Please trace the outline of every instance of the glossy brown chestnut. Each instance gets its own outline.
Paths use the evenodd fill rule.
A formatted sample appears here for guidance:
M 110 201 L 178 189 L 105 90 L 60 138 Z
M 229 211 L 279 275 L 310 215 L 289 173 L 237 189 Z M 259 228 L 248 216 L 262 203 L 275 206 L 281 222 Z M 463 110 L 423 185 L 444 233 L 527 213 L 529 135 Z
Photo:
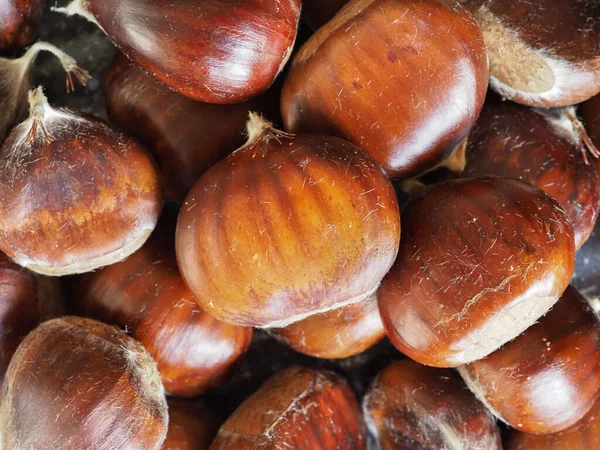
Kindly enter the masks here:
M 397 348 L 408 356 L 426 365 L 445 367 L 458 366 L 484 357 L 523 332 L 550 309 L 567 287 L 573 273 L 575 252 L 573 230 L 567 215 L 555 200 L 538 188 L 515 179 L 492 177 L 481 177 L 438 184 L 417 195 L 404 210 L 402 218 L 403 236 L 397 261 L 380 286 L 378 293 L 379 308 L 388 337 Z
M 589 236 L 595 225 L 600 205 L 600 181 L 594 165 L 587 162 L 589 158 L 581 153 L 586 151 L 583 145 L 581 133 L 585 133 L 571 108 L 548 112 L 528 108 L 509 102 L 504 102 L 492 96 L 485 105 L 477 123 L 469 135 L 466 156 L 466 168 L 462 175 L 464 178 L 486 175 L 494 175 L 517 178 L 538 187 L 548 193 L 562 205 L 570 218 L 575 234 L 575 244 L 578 249 Z
M 65 8 L 54 8 L 69 15 L 78 14 L 98 24 L 124 53 L 145 71 L 173 90 L 196 100 L 212 103 L 236 103 L 247 99 L 267 89 L 273 82 L 288 60 L 294 45 L 300 14 L 300 0 L 216 0 L 210 1 L 180 0 L 74 0 Z
M 367 151 L 391 177 L 406 177 L 418 174 L 436 165 L 456 148 L 467 135 L 483 106 L 488 80 L 488 66 L 482 34 L 471 15 L 454 0 L 407 1 L 385 0 L 352 0 L 325 26 L 318 30 L 295 57 L 283 89 L 281 103 L 284 123 L 287 131 L 329 134 L 347 139 Z M 453 31 L 449 33 L 439 33 L 441 29 Z
M 177 267 L 174 249 L 175 221 L 168 214 L 143 247 L 123 261 L 84 275 L 76 282 L 75 311 L 81 315 L 122 327 L 144 346 L 156 362 L 164 387 L 168 394 L 180 396 L 193 396 L 204 392 L 217 384 L 227 375 L 232 364 L 249 346 L 252 334 L 252 328 L 239 327 L 218 321 L 200 308 L 181 277 Z
M 362 352 L 373 346 L 385 336 L 385 331 L 378 310 L 376 294 L 374 293 L 363 301 L 321 314 L 316 314 L 286 327 L 271 329 L 270 333 L 297 351 L 314 357 L 332 359 L 346 358 Z
M 188 195 L 180 213 L 176 237 L 177 258 L 182 275 L 203 309 L 218 319 L 243 326 L 283 327 L 317 313 L 322 313 L 363 300 L 373 292 L 394 261 L 400 238 L 400 226 L 397 200 L 392 186 L 379 167 L 368 155 L 355 146 L 338 138 L 304 135 L 288 135 L 277 130 L 254 114 L 248 125 L 249 142 L 205 173 Z
M 471 390 L 489 407 L 496 416 L 516 429 L 524 432 L 546 434 L 564 430 L 578 421 L 586 414 L 600 394 L 600 321 L 586 300 L 575 288 L 569 287 L 550 312 L 522 334 L 485 358 L 460 367 L 459 372 Z
M 167 436 L 160 450 L 208 450 L 209 447 L 220 425 L 218 416 L 205 405 L 203 403 L 177 400 L 172 398 L 167 399 L 168 407 L 169 420 Z
M 365 449 L 366 441 L 366 430 L 356 398 L 344 380 L 333 372 L 296 367 L 292 367 L 276 374 L 238 408 L 221 427 L 210 449 L 215 450 L 240 450 L 259 449 L 264 450 L 292 448 L 296 450 L 354 450 Z
M 454 371 L 430 368 L 408 360 L 404 360 L 392 364 L 383 370 L 372 383 L 363 401 L 363 411 L 367 425 L 381 450 L 403 450 L 474 449 L 501 450 L 500 435 L 493 417 L 486 409 L 465 387 L 460 378 Z
M 38 28 L 41 22 L 44 6 L 44 0 L 0 0 L 0 51 L 4 51 L 8 49 L 20 48 L 30 44 L 35 38 L 38 32 Z
M 14 450 L 46 449 L 120 449 L 145 450 L 160 449 L 166 435 L 168 418 L 166 400 L 155 363 L 140 344 L 118 329 L 92 320 L 75 317 L 65 317 L 45 322 L 28 335 L 18 348 L 9 366 L 4 385 L 2 404 L 0 408 L 0 430 L 2 434 L 2 448 Z
M 12 131 L 0 152 L 0 249 L 20 265 L 42 274 L 61 275 L 86 272 L 124 259 L 142 245 L 155 227 L 162 205 L 162 200 L 157 171 L 149 155 L 137 142 L 92 116 L 85 116 L 69 110 L 51 108 L 40 87 L 30 92 L 30 117 Z
M 302 5 L 302 15 L 306 23 L 312 28 L 316 30 L 322 26 L 335 16 L 335 15 L 343 6 L 349 2 L 349 0 L 303 0 Z
M 561 0 L 541 1 L 501 0 L 460 0 L 466 8 L 470 10 L 478 22 L 484 35 L 490 62 L 491 87 L 506 98 L 527 105 L 553 108 L 577 104 L 600 92 L 600 4 L 594 0 Z
M 243 103 L 234 105 L 218 105 L 196 102 L 169 89 L 139 69 L 135 64 L 119 53 L 108 70 L 105 90 L 107 111 L 110 120 L 130 135 L 135 137 L 152 152 L 159 165 L 166 196 L 182 203 L 188 192 L 204 171 L 242 145 L 245 140 L 244 131 L 250 110 L 266 112 L 267 117 L 279 120 L 278 104 L 279 92 L 272 92 Z

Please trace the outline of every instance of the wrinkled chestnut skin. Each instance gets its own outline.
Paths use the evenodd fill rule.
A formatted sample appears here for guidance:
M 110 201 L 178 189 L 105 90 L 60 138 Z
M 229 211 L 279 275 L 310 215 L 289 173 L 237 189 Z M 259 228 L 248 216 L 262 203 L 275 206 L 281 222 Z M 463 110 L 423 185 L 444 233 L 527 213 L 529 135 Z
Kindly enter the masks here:
M 200 2 L 192 0 L 83 0 L 84 5 L 120 49 L 124 53 L 145 71 L 170 88 L 192 99 L 212 103 L 236 103 L 247 99 L 265 90 L 271 85 L 289 57 L 294 43 L 300 14 L 300 0 L 213 0 Z
M 209 408 L 203 403 L 186 401 L 170 398 L 167 401 L 168 405 L 169 421 L 167 436 L 160 450 L 208 450 L 209 447 L 220 425 L 218 416 Z
M 183 396 L 195 396 L 218 384 L 228 373 L 232 365 L 251 343 L 252 328 L 239 327 L 219 321 L 201 309 L 179 273 L 174 250 L 175 220 L 170 214 L 165 214 L 161 223 L 143 247 L 124 261 L 84 275 L 76 282 L 74 308 L 78 314 L 127 329 L 130 335 L 142 344 L 157 363 L 165 389 L 170 395 Z
M 298 450 L 354 450 L 365 449 L 366 441 L 366 429 L 356 398 L 344 380 L 333 372 L 297 367 L 292 367 L 276 374 L 238 408 L 221 427 L 210 449 L 215 450 L 241 450 L 258 449 L 265 450 L 291 448 Z
M 194 101 L 171 90 L 140 70 L 135 64 L 119 52 L 107 72 L 105 95 L 108 115 L 111 121 L 130 135 L 135 137 L 152 152 L 160 168 L 166 196 L 181 203 L 188 192 L 204 171 L 245 143 L 245 127 L 250 111 L 266 112 L 267 118 L 278 121 L 278 92 L 272 92 L 243 103 L 234 105 L 216 105 Z
M 539 189 L 515 179 L 492 177 L 483 177 L 442 183 L 425 190 L 408 205 L 402 216 L 403 236 L 397 261 L 380 286 L 378 293 L 380 313 L 389 338 L 401 352 L 423 364 L 441 367 L 454 367 L 486 356 L 527 329 L 555 303 L 566 288 L 573 273 L 575 251 L 572 227 L 566 214 L 556 201 Z
M 285 127 L 288 131 L 335 135 L 347 139 L 369 153 L 391 177 L 410 177 L 433 167 L 452 152 L 467 135 L 483 106 L 488 80 L 488 67 L 483 38 L 475 21 L 455 0 L 402 1 L 392 0 L 353 0 L 326 25 L 316 32 L 295 57 L 282 91 L 281 108 Z M 451 29 L 452 33 L 440 34 L 439 29 Z
M 312 28 L 316 30 L 322 26 L 335 16 L 335 15 L 343 6 L 349 2 L 349 0 L 304 0 L 302 7 L 303 7 L 302 14 L 304 21 Z
M 561 131 L 553 126 L 545 117 L 531 109 L 511 102 L 504 102 L 491 95 L 468 139 L 466 168 L 462 175 L 465 178 L 486 175 L 493 175 L 517 178 L 538 187 L 548 193 L 564 207 L 571 221 L 575 234 L 575 244 L 578 249 L 589 236 L 594 227 L 600 206 L 600 180 L 593 164 L 587 164 L 578 145 L 562 136 Z
M 484 359 L 460 367 L 459 371 L 471 389 L 487 403 L 499 417 L 519 431 L 542 434 L 553 433 L 566 429 L 582 418 L 592 406 L 600 393 L 600 326 L 599 319 L 586 300 L 575 288 L 569 287 L 549 313 L 518 337 Z
M 0 417 L 3 449 L 19 450 L 42 449 L 58 449 L 125 448 L 135 450 L 159 450 L 166 435 L 168 418 L 166 401 L 155 364 L 140 344 L 118 329 L 92 320 L 76 317 L 66 317 L 45 322 L 28 335 L 18 348 L 9 366 L 4 385 Z
M 32 43 L 37 35 L 38 29 L 41 22 L 44 8 L 44 0 L 0 0 L 0 51 L 24 47 Z
M 578 112 L 592 141 L 597 148 L 600 148 L 600 93 L 580 105 Z M 600 159 L 596 159 L 596 165 L 600 173 Z
M 254 140 L 206 172 L 190 192 L 181 210 L 176 235 L 177 258 L 183 277 L 203 309 L 220 320 L 243 326 L 285 326 L 313 314 L 361 300 L 372 293 L 394 261 L 400 237 L 399 210 L 393 187 L 374 161 L 356 146 L 337 138 L 308 135 L 290 136 L 268 127 L 258 132 Z
M 314 357 L 332 359 L 346 358 L 361 353 L 379 342 L 386 335 L 378 310 L 376 295 L 373 294 L 363 301 L 321 314 L 316 314 L 286 327 L 271 329 L 270 333 L 297 351 Z
M 500 435 L 493 417 L 486 409 L 465 387 L 459 376 L 452 370 L 426 367 L 409 360 L 404 360 L 390 365 L 375 378 L 363 400 L 363 410 L 369 430 L 377 441 L 381 450 L 433 450 L 455 448 L 497 450 L 501 449 Z

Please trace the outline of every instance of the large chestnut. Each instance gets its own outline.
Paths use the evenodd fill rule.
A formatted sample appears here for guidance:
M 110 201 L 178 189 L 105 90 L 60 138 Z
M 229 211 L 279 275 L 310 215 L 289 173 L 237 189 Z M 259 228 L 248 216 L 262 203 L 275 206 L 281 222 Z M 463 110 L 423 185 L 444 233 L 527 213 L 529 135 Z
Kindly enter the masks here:
M 167 436 L 160 450 L 208 450 L 209 447 L 220 425 L 218 415 L 203 403 L 198 401 L 192 402 L 170 398 L 167 400 L 168 408 L 169 420 Z
M 212 103 L 236 103 L 247 99 L 267 89 L 273 82 L 288 60 L 294 44 L 300 15 L 300 0 L 217 0 L 207 1 L 187 0 L 73 0 L 67 7 L 54 9 L 69 15 L 78 14 L 98 24 L 124 53 L 145 71 L 170 88 L 192 99 Z
M 553 108 L 577 104 L 600 92 L 600 4 L 594 0 L 560 0 L 538 1 L 506 0 L 460 0 L 473 14 L 481 27 L 485 40 L 490 63 L 491 87 L 506 98 L 527 105 Z
M 164 440 L 167 430 L 168 417 L 166 400 L 155 363 L 140 344 L 118 329 L 92 320 L 76 317 L 65 317 L 45 322 L 28 335 L 18 348 L 9 366 L 3 389 L 2 403 L 0 407 L 0 428 L 3 449 L 19 450 L 40 449 L 108 449 L 159 450 Z
M 283 327 L 317 313 L 322 313 L 363 300 L 373 292 L 396 258 L 400 235 L 398 203 L 392 186 L 377 164 L 359 148 L 338 138 L 309 135 L 290 135 L 277 130 L 256 115 L 252 115 L 248 128 L 249 142 L 206 172 L 190 192 L 180 212 L 176 237 L 177 256 L 182 275 L 203 309 L 218 319 L 244 326 Z
M 177 267 L 174 249 L 175 226 L 169 214 L 164 216 L 162 222 L 142 248 L 123 261 L 84 275 L 76 283 L 74 307 L 78 314 L 122 327 L 144 346 L 157 363 L 163 384 L 168 394 L 182 396 L 193 396 L 203 392 L 219 383 L 228 373 L 233 363 L 249 346 L 253 329 L 226 324 L 214 318 L 201 309 L 182 279 Z
M 586 299 L 573 288 L 569 287 L 551 311 L 521 335 L 484 359 L 463 366 L 458 369 L 469 387 L 494 413 L 497 417 L 519 430 L 525 432 L 546 434 L 564 430 L 582 418 L 592 406 L 600 394 L 600 321 Z
M 459 376 L 452 370 L 426 367 L 409 360 L 405 360 L 389 365 L 375 378 L 363 400 L 363 410 L 368 428 L 381 450 L 404 450 L 473 449 L 498 450 L 502 448 L 498 429 L 492 416 L 480 402 L 466 389 Z
M 42 274 L 61 275 L 86 272 L 122 260 L 141 246 L 155 227 L 162 205 L 162 197 L 156 168 L 147 152 L 135 141 L 96 118 L 65 109 L 54 109 L 50 105 L 39 87 L 29 93 L 30 117 L 12 130 L 0 153 L 0 249 L 20 265 Z
M 315 33 L 295 57 L 283 89 L 281 103 L 283 120 L 287 131 L 329 134 L 347 139 L 368 152 L 391 177 L 408 177 L 432 168 L 459 146 L 474 123 L 483 104 L 488 82 L 488 66 L 484 42 L 479 28 L 469 13 L 455 0 L 408 1 L 386 0 L 352 0 L 329 22 Z
M 344 379 L 331 372 L 298 367 L 292 367 L 276 374 L 238 408 L 221 427 L 210 448 L 212 450 L 248 450 L 252 449 L 271 450 L 288 448 L 298 450 L 360 450 L 366 447 L 366 429 L 356 398 Z
M 556 201 L 538 188 L 515 179 L 492 177 L 482 177 L 441 183 L 425 189 L 416 195 L 403 212 L 402 219 L 403 235 L 397 261 L 383 281 L 378 292 L 380 313 L 389 338 L 400 351 L 423 364 L 442 367 L 458 366 L 484 357 L 523 332 L 551 308 L 566 288 L 573 274 L 575 250 L 573 232 L 568 216 Z
M 44 0 L 0 0 L 0 51 L 4 51 L 8 49 L 20 48 L 30 44 L 35 38 L 38 32 L 38 28 L 41 22 L 44 8 Z

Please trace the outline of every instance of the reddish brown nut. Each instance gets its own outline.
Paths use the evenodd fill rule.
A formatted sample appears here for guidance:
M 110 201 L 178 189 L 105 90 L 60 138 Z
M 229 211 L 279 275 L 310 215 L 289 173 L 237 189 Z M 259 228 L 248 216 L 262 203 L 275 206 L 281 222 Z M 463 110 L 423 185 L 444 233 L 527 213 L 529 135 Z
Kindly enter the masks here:
M 271 450 L 290 448 L 297 450 L 354 450 L 365 449 L 366 441 L 366 430 L 356 398 L 344 380 L 333 372 L 296 367 L 292 367 L 276 374 L 238 408 L 221 427 L 210 449 L 215 450 L 247 450 L 252 449 Z
M 39 26 L 41 22 L 44 8 L 44 0 L 0 0 L 0 51 L 4 51 L 8 49 L 20 48 L 30 44 L 34 40 L 37 35 Z
M 600 393 L 600 321 L 585 298 L 570 286 L 550 312 L 521 335 L 484 359 L 462 366 L 458 370 L 469 387 L 490 409 L 496 416 L 520 431 L 539 434 L 553 433 L 566 429 L 582 418 L 592 406 Z
M 166 400 L 155 363 L 141 345 L 116 328 L 92 320 L 75 317 L 65 317 L 45 322 L 28 335 L 18 348 L 9 366 L 4 385 L 0 416 L 0 430 L 2 434 L 2 448 L 14 450 L 45 449 L 90 449 L 95 448 L 145 450 L 160 449 L 166 435 L 168 418 Z
M 575 251 L 572 227 L 567 215 L 554 199 L 539 189 L 515 179 L 492 177 L 483 177 L 442 183 L 428 189 L 409 204 L 403 213 L 403 236 L 397 261 L 382 283 L 378 293 L 379 309 L 389 338 L 400 351 L 423 364 L 442 367 L 453 367 L 482 358 L 523 332 L 549 310 L 567 287 L 573 273 Z
M 162 382 L 168 394 L 180 396 L 193 396 L 204 392 L 222 381 L 235 361 L 249 346 L 252 334 L 252 328 L 239 327 L 218 321 L 200 308 L 178 272 L 174 249 L 175 222 L 170 215 L 165 215 L 162 222 L 143 247 L 125 260 L 82 276 L 76 284 L 75 309 L 78 314 L 125 328 L 138 341 L 142 344 L 157 363 Z
M 180 213 L 176 237 L 177 256 L 182 275 L 204 310 L 221 320 L 244 326 L 283 327 L 317 313 L 322 313 L 363 300 L 373 292 L 394 261 L 400 237 L 400 226 L 397 200 L 393 188 L 377 164 L 357 147 L 341 139 L 309 135 L 289 135 L 276 130 L 255 115 L 249 123 L 249 142 L 205 173 L 188 195 Z
M 349 2 L 349 0 L 304 0 L 302 7 L 303 7 L 302 14 L 305 21 L 310 27 L 316 30 L 322 26 L 335 16 L 335 15 L 343 6 Z
M 600 92 L 600 4 L 592 0 L 562 0 L 542 1 L 500 0 L 460 0 L 474 15 L 480 26 L 484 36 L 490 61 L 491 87 L 506 98 L 526 105 L 546 107 L 562 107 L 579 103 Z
M 429 368 L 408 360 L 403 360 L 392 364 L 383 370 L 372 383 L 363 401 L 363 411 L 369 431 L 375 438 L 381 450 L 407 450 L 470 449 L 501 450 L 500 435 L 493 417 L 486 409 L 465 387 L 460 378 L 454 371 Z
M 333 359 L 346 358 L 365 351 L 381 340 L 386 335 L 378 310 L 376 294 L 374 293 L 363 301 L 321 314 L 317 314 L 283 328 L 270 329 L 270 333 L 297 351 L 315 357 Z
M 178 400 L 169 397 L 168 402 L 169 423 L 167 436 L 160 450 L 208 450 L 209 447 L 220 425 L 217 415 L 212 411 L 204 403 Z
M 484 42 L 479 28 L 469 13 L 454 0 L 407 1 L 387 0 L 352 0 L 325 26 L 316 32 L 295 57 L 282 93 L 282 115 L 287 131 L 329 134 L 347 139 L 367 151 L 391 177 L 406 177 L 417 174 L 436 165 L 453 151 L 467 135 L 482 107 L 488 83 L 488 68 Z M 441 29 L 453 31 L 449 33 L 440 33 Z

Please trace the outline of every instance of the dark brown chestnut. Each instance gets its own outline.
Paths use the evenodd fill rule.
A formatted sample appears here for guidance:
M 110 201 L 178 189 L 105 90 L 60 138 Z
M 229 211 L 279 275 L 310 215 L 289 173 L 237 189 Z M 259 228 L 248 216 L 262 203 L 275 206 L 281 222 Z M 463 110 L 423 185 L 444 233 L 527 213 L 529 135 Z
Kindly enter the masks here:
M 193 402 L 170 398 L 167 400 L 168 408 L 169 420 L 167 436 L 160 450 L 208 450 L 209 447 L 220 425 L 218 415 L 202 402 L 197 401 Z
M 32 43 L 37 35 L 39 26 L 41 22 L 44 8 L 44 0 L 0 0 L 0 52 L 9 49 L 21 48 Z
M 248 450 L 252 449 L 271 450 L 288 448 L 298 450 L 357 450 L 366 449 L 366 429 L 356 398 L 345 381 L 339 376 L 331 372 L 297 367 L 292 367 L 276 374 L 238 408 L 221 427 L 210 449 L 215 450 Z
M 210 103 L 236 103 L 247 99 L 267 89 L 273 82 L 288 60 L 294 45 L 300 14 L 300 0 L 216 0 L 210 1 L 184 0 L 73 0 L 67 7 L 53 9 L 69 15 L 78 14 L 99 25 L 123 52 L 145 71 L 173 90 L 193 99 Z
M 2 448 L 14 450 L 47 449 L 109 449 L 158 450 L 166 437 L 168 418 L 166 400 L 155 363 L 140 344 L 116 328 L 88 319 L 76 317 L 65 317 L 45 322 L 30 333 L 20 345 L 10 363 L 4 384 L 2 402 L 0 409 L 0 429 L 2 436 Z
M 400 225 L 397 199 L 393 187 L 373 159 L 357 147 L 338 138 L 309 135 L 290 135 L 277 130 L 256 115 L 252 115 L 248 126 L 249 142 L 206 172 L 190 192 L 181 210 L 176 235 L 177 258 L 182 275 L 203 309 L 220 320 L 244 326 L 283 327 L 317 313 L 322 313 L 363 300 L 373 292 L 395 259 L 400 237 Z
M 596 147 L 600 149 L 600 93 L 580 105 L 578 112 L 593 143 Z M 600 162 L 597 158 L 596 164 L 600 173 Z
M 486 409 L 466 388 L 455 371 L 426 367 L 409 360 L 404 360 L 392 364 L 383 370 L 372 383 L 363 401 L 363 410 L 366 422 L 370 432 L 375 438 L 380 450 L 414 450 L 465 449 L 498 450 L 502 448 L 498 429 L 493 417 Z
M 352 0 L 329 22 L 315 33 L 295 57 L 282 92 L 281 107 L 285 128 L 291 132 L 306 132 L 333 135 L 347 139 L 368 152 L 391 177 L 407 177 L 418 174 L 436 165 L 459 146 L 476 120 L 484 101 L 489 75 L 484 41 L 479 28 L 469 13 L 454 0 L 408 1 L 383 0 Z M 453 32 L 441 33 L 442 28 Z
M 460 367 L 459 372 L 469 387 L 491 410 L 500 419 L 523 432 L 544 434 L 562 431 L 577 422 L 586 414 L 600 394 L 600 322 L 596 314 L 587 301 L 575 288 L 569 287 L 551 311 L 521 335 L 485 358 Z
M 575 252 L 573 230 L 567 215 L 557 202 L 538 188 L 515 179 L 492 177 L 483 177 L 464 180 L 454 180 L 427 188 L 416 195 L 403 212 L 402 219 L 403 235 L 397 261 L 380 286 L 378 293 L 379 308 L 388 337 L 400 351 L 423 364 L 442 367 L 454 367 L 482 358 L 522 333 L 550 309 L 567 287 L 573 273 Z

